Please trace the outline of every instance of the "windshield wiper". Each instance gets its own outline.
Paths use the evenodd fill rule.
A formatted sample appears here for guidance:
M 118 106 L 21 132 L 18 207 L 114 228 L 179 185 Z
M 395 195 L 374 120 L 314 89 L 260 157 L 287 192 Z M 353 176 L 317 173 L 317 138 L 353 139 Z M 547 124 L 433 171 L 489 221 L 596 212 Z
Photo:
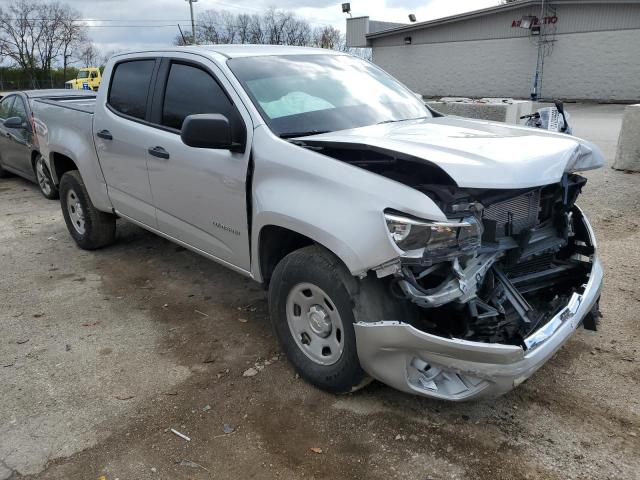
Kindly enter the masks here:
M 421 117 L 420 117 L 405 119 L 386 120 L 384 121 L 378 122 L 377 125 L 392 123 L 395 123 L 404 121 L 419 120 L 421 119 L 432 118 L 428 116 L 423 116 Z
M 286 139 L 300 137 L 315 135 L 327 133 L 331 133 L 327 130 L 310 130 L 312 131 L 298 132 L 288 132 L 280 134 L 279 135 L 280 138 Z

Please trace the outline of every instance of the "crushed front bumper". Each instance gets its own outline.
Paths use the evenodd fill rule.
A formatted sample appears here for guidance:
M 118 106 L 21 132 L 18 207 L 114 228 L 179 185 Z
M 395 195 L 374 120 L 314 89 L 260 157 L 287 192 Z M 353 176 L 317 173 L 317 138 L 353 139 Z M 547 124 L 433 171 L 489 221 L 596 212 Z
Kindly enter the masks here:
M 592 267 L 587 284 L 582 294 L 574 294 L 567 305 L 545 325 L 525 339 L 526 350 L 519 346 L 475 342 L 441 337 L 423 332 L 406 323 L 395 321 L 385 321 L 373 323 L 358 322 L 355 326 L 358 354 L 363 369 L 373 377 L 399 390 L 434 398 L 459 401 L 498 396 L 514 388 L 532 375 L 564 344 L 598 302 L 603 282 L 603 269 L 596 252 L 592 256 Z M 593 232 L 587 220 L 583 217 L 595 249 L 596 245 Z

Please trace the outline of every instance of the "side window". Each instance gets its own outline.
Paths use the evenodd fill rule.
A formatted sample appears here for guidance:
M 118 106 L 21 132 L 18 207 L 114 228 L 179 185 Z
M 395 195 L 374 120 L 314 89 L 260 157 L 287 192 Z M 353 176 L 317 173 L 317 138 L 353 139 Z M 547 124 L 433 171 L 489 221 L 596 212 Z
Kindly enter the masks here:
M 18 97 L 16 97 L 15 101 L 11 110 L 10 117 L 17 117 L 22 118 L 23 122 L 27 122 L 27 114 L 26 109 L 24 103 L 22 99 Z
M 146 115 L 147 100 L 155 62 L 154 60 L 137 60 L 124 62 L 116 65 L 112 77 L 112 81 L 108 99 L 108 104 L 118 112 L 135 118 L 144 119 Z
M 162 125 L 178 130 L 181 130 L 184 119 L 191 114 L 217 113 L 225 115 L 231 120 L 238 118 L 233 105 L 218 83 L 210 74 L 199 68 L 174 62 L 171 67 L 167 82 L 162 113 Z
M 0 119 L 4 120 L 10 117 L 10 114 L 11 110 L 15 97 L 14 95 L 2 99 L 0 102 Z
M 95 72 L 91 72 L 91 73 L 90 77 L 93 78 L 97 78 L 97 73 Z

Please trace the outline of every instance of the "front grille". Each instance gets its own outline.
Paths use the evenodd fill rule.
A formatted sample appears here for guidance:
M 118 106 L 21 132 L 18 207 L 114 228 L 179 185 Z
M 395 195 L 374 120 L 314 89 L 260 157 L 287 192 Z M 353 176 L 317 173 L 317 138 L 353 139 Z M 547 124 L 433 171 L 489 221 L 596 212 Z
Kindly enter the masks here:
M 492 220 L 496 222 L 496 237 L 501 238 L 510 235 L 516 235 L 537 225 L 540 206 L 540 189 L 538 189 L 514 198 L 494 204 L 484 209 L 483 214 L 484 219 Z
M 504 267 L 505 274 L 510 278 L 515 278 L 520 276 L 543 271 L 548 270 L 552 266 L 555 255 L 554 253 L 547 253 L 513 265 L 508 265 Z

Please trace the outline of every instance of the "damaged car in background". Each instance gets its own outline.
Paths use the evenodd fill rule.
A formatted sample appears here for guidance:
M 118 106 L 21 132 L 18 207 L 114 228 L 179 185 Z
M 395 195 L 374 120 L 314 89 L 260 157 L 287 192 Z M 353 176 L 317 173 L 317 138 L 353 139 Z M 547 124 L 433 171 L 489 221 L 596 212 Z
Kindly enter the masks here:
M 115 218 L 124 218 L 253 278 L 268 288 L 271 321 L 285 353 L 302 377 L 316 386 L 339 394 L 353 391 L 374 378 L 403 391 L 440 399 L 466 400 L 503 394 L 527 379 L 561 347 L 579 325 L 595 330 L 603 273 L 592 228 L 576 202 L 587 181 L 579 172 L 601 167 L 605 162 L 597 146 L 575 137 L 529 128 L 439 115 L 424 105 L 412 92 L 374 65 L 343 53 L 293 47 L 255 46 L 203 46 L 116 55 L 105 68 L 106 86 L 98 94 L 95 107 L 82 109 L 56 101 L 40 102 L 35 114 L 45 133 L 39 141 L 61 195 L 63 212 L 71 234 L 81 248 L 102 248 L 115 240 Z M 133 91 L 144 93 L 133 111 Z M 64 144 L 74 131 L 75 144 Z

